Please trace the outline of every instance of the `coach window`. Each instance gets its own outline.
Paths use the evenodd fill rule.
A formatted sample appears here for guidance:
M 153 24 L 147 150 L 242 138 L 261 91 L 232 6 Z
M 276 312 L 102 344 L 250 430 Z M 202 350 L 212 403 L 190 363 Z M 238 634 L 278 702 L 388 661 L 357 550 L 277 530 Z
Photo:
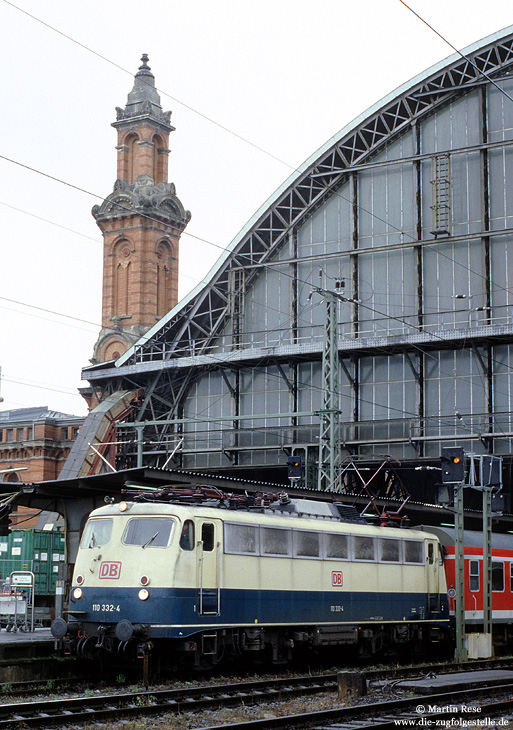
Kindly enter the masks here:
M 479 565 L 479 560 L 469 560 L 469 587 L 470 591 L 479 591 L 480 584 Z
M 304 531 L 295 531 L 295 553 L 297 557 L 319 557 L 320 552 L 319 533 Z
M 510 565 L 510 590 L 513 594 L 513 562 L 511 562 Z
M 368 561 L 375 561 L 375 542 L 372 537 L 354 536 L 354 556 L 355 560 Z
M 292 556 L 291 535 L 291 531 L 286 529 L 268 528 L 263 527 L 261 531 L 262 554 L 266 555 L 283 556 Z
M 504 592 L 504 565 L 502 562 L 492 561 L 492 591 L 497 592 Z
M 194 524 L 192 520 L 186 520 L 183 525 L 182 532 L 180 538 L 180 547 L 185 550 L 189 551 L 194 549 L 195 542 L 194 535 Z
M 326 542 L 326 559 L 338 559 L 347 560 L 349 556 L 348 539 L 348 535 L 334 534 L 328 534 L 325 536 Z
M 400 541 L 396 539 L 380 539 L 380 560 L 383 562 L 400 562 L 401 559 L 400 554 Z
M 424 543 L 410 540 L 404 540 L 404 559 L 406 563 L 413 563 L 422 564 L 424 561 L 423 547 Z
M 204 522 L 201 526 L 201 541 L 203 544 L 203 549 L 206 553 L 210 553 L 214 548 L 214 525 L 210 522 Z

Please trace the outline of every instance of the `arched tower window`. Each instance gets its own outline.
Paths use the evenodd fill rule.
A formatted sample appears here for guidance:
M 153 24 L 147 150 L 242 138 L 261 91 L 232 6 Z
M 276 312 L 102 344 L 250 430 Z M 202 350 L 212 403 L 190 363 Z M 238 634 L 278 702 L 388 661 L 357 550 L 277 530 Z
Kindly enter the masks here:
M 137 135 L 134 134 L 127 136 L 126 145 L 128 147 L 127 154 L 127 161 L 128 181 L 131 185 L 135 182 L 137 170 L 137 145 L 138 139 Z
M 114 279 L 113 298 L 114 302 L 113 313 L 116 316 L 120 316 L 130 314 L 129 309 L 129 299 L 131 268 L 131 260 L 132 256 L 129 242 L 126 240 L 121 240 L 116 244 L 114 254 Z
M 158 243 L 156 248 L 157 270 L 157 316 L 162 317 L 170 309 L 171 279 L 171 272 L 170 268 L 172 255 L 172 248 L 170 244 L 167 240 L 163 240 Z
M 158 151 L 164 149 L 165 145 L 164 141 L 160 135 L 156 135 L 153 137 L 154 151 L 154 162 L 153 166 L 154 174 L 153 176 L 156 183 L 167 181 L 167 157 L 165 153 Z
M 132 133 L 124 137 L 122 136 L 120 140 L 120 145 L 118 148 L 118 178 L 125 179 L 130 183 L 135 182 L 135 175 L 137 159 L 137 149 L 136 145 L 138 138 L 136 134 Z

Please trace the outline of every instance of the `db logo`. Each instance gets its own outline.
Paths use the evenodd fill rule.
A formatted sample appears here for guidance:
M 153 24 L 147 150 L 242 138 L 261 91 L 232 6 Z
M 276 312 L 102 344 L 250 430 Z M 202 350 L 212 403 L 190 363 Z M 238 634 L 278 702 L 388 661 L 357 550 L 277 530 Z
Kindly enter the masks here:
M 343 575 L 342 571 L 332 571 L 332 586 L 336 587 L 340 587 L 343 586 Z
M 105 561 L 100 564 L 99 577 L 101 579 L 119 579 L 121 570 L 121 562 L 111 561 Z

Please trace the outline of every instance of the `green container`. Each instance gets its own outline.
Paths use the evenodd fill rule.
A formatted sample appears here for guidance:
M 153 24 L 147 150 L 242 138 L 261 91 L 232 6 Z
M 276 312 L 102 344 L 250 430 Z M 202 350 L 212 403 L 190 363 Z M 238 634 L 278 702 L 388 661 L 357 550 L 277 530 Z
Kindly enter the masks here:
M 8 537 L 0 537 L 0 570 L 2 583 L 8 579 L 12 571 L 32 571 L 35 576 L 35 595 L 55 595 L 55 585 L 64 562 L 65 537 L 63 532 L 57 531 L 28 530 L 13 530 Z

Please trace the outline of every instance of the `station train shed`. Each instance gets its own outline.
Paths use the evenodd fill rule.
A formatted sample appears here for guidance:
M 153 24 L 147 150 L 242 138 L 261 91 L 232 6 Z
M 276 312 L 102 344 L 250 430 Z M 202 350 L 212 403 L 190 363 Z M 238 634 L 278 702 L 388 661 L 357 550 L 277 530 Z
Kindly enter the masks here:
M 367 469 L 377 469 L 385 452 L 401 465 L 401 481 L 414 499 L 440 479 L 437 470 L 421 472 L 416 467 L 438 465 L 442 447 L 459 445 L 468 453 L 502 455 L 504 488 L 511 493 L 513 453 L 513 298 L 510 281 L 513 270 L 513 28 L 508 28 L 437 64 L 375 104 L 313 154 L 257 212 L 223 254 L 205 281 L 163 316 L 121 356 L 83 369 L 83 378 L 99 404 L 89 415 L 61 474 L 62 484 L 114 469 L 173 469 L 188 473 L 287 484 L 287 457 L 294 457 L 301 462 L 300 487 L 311 490 L 355 491 L 355 470 L 343 468 L 349 458 Z M 112 197 L 112 206 L 101 210 L 105 227 L 119 212 Z M 375 484 L 385 494 L 387 469 L 382 470 Z M 130 205 L 130 185 L 117 186 Z M 123 331 L 122 311 L 115 326 Z

